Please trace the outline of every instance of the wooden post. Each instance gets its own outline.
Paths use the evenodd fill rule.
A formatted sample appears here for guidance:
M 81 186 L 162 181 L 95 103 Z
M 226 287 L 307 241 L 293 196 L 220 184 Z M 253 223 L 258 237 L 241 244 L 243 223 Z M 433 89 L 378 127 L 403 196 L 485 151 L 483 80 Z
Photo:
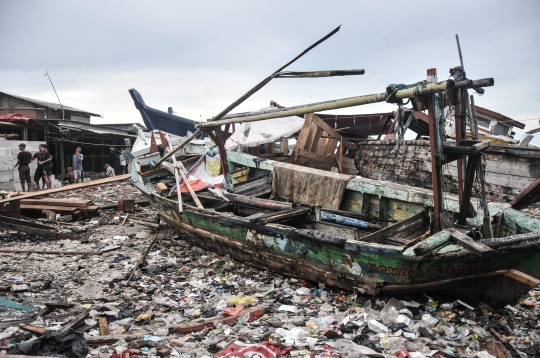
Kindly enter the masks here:
M 434 224 L 433 231 L 436 232 L 440 231 L 440 217 L 443 210 L 442 181 L 442 168 L 440 159 L 437 156 L 437 148 L 438 136 L 435 115 L 435 110 L 434 106 L 433 95 L 427 97 L 430 144 L 432 167 L 433 194 L 434 214 Z
M 466 218 L 470 203 L 470 199 L 472 194 L 472 189 L 476 172 L 477 170 L 477 166 L 480 160 L 480 155 L 470 155 L 468 160 L 465 179 L 464 186 L 464 190 L 463 199 L 460 203 L 460 210 L 458 223 L 462 225 L 466 223 Z
M 59 144 L 60 153 L 59 154 L 60 158 L 61 174 L 64 175 L 66 174 L 66 165 L 64 149 L 64 142 L 63 140 L 59 140 L 60 143 Z
M 457 89 L 452 92 L 453 94 L 453 98 L 455 113 L 454 119 L 455 129 L 455 139 L 458 144 L 462 138 L 461 111 L 460 100 L 459 93 L 460 89 Z M 457 161 L 458 186 L 459 201 L 461 202 L 463 198 L 463 161 L 460 157 Z
M 491 222 L 488 205 L 486 188 L 485 181 L 485 171 L 481 162 L 477 169 L 478 173 L 477 174 L 480 182 L 481 190 L 481 194 L 484 201 L 483 215 L 483 228 L 484 238 L 493 238 L 493 234 Z M 475 139 L 478 139 L 478 131 L 476 115 L 474 99 L 474 96 L 470 95 L 471 124 L 473 128 L 473 134 L 475 135 Z

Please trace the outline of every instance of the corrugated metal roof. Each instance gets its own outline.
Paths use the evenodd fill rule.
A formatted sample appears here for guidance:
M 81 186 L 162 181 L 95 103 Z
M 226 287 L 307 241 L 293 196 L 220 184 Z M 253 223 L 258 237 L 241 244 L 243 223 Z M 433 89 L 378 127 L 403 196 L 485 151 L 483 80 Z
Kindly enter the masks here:
M 57 110 L 61 110 L 62 108 L 60 104 L 33 99 L 9 93 L 2 91 L 0 91 L 0 93 L 33 103 L 41 106 Z M 101 117 L 101 115 L 86 111 L 63 105 L 64 110 L 89 114 L 90 116 Z
M 127 131 L 111 128 L 82 123 L 79 123 L 59 120 L 57 125 L 62 128 L 68 128 L 66 129 L 72 128 L 76 130 L 83 130 L 91 132 L 98 134 L 108 134 L 119 135 L 127 137 L 135 138 L 138 136 L 128 133 Z

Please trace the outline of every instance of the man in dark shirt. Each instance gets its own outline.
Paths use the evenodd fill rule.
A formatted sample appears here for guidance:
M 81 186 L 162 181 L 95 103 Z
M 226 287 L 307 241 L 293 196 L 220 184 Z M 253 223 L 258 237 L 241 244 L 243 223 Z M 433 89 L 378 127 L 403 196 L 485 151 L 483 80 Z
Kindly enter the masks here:
M 111 147 L 110 149 L 109 160 L 108 162 L 113 169 L 115 168 L 116 162 L 116 154 L 114 148 Z
M 17 157 L 17 161 L 13 168 L 19 165 L 19 176 L 21 184 L 22 190 L 24 193 L 25 189 L 25 183 L 27 184 L 28 192 L 32 191 L 31 190 L 31 184 L 30 169 L 29 165 L 32 159 L 31 153 L 25 150 L 26 144 L 22 143 L 18 145 L 20 151 Z
M 43 153 L 42 161 L 38 161 L 38 166 L 39 164 L 42 168 L 43 175 L 43 179 L 46 185 L 47 185 L 47 189 L 51 189 L 51 186 L 50 177 L 52 174 L 52 167 L 51 162 L 53 158 L 47 149 L 47 145 L 46 144 L 42 144 L 40 148 L 41 153 Z
M 37 159 L 38 163 L 38 165 L 35 171 L 34 176 L 34 182 L 36 183 L 37 189 L 38 190 L 40 189 L 40 185 L 39 182 L 43 177 L 43 169 L 41 165 L 39 165 L 39 162 L 43 160 L 43 154 L 41 151 L 41 145 L 39 145 L 38 150 L 37 152 L 33 154 L 32 159 L 31 157 L 32 160 Z M 43 181 L 43 190 L 45 187 L 45 181 Z

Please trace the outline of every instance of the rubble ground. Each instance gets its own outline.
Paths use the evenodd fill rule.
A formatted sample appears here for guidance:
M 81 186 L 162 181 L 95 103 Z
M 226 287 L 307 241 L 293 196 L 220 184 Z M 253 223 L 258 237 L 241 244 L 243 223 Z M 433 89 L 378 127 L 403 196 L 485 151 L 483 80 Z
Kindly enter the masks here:
M 0 303 L 0 352 L 44 355 L 46 343 L 51 340 L 70 339 L 71 347 L 63 348 L 56 342 L 55 352 L 70 357 L 127 357 L 150 356 L 201 357 L 424 357 L 540 357 L 540 335 L 538 323 L 540 291 L 535 289 L 519 304 L 496 310 L 483 304 L 473 307 L 465 301 L 430 293 L 405 297 L 370 297 L 247 266 L 240 262 L 201 249 L 183 240 L 174 230 L 163 223 L 156 227 L 157 215 L 151 207 L 143 207 L 127 217 L 115 209 L 102 211 L 98 216 L 60 224 L 63 231 L 81 235 L 83 240 L 57 240 L 0 230 L 3 248 L 39 251 L 92 252 L 79 254 L 0 253 L 0 288 L 2 297 L 24 306 L 35 306 L 37 311 L 9 308 L 9 303 Z M 105 185 L 89 190 L 75 190 L 54 194 L 56 198 L 91 199 L 99 205 L 114 203 L 119 199 L 143 199 L 138 191 L 125 183 Z M 154 224 L 154 226 L 129 222 L 129 217 Z

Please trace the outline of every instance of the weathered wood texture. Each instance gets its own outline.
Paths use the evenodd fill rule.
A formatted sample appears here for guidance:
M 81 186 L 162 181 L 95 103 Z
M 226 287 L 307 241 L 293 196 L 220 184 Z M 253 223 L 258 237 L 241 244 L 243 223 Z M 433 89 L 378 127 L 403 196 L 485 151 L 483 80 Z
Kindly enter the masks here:
M 355 168 L 353 157 L 356 146 L 345 139 L 337 132 L 315 114 L 310 112 L 307 116 L 292 153 L 292 156 L 296 158 L 295 164 L 308 167 L 329 171 L 336 167 L 340 173 L 356 175 L 359 171 Z
M 357 144 L 355 163 L 361 175 L 369 178 L 394 182 L 428 189 L 432 189 L 430 148 L 428 141 L 406 141 L 403 149 L 397 156 L 391 153 L 396 144 L 394 140 L 387 141 L 364 141 Z M 486 187 L 488 200 L 499 202 L 509 202 L 522 191 L 540 177 L 540 149 L 524 147 L 498 146 L 492 146 L 485 152 L 486 162 Z M 443 188 L 445 192 L 458 193 L 456 161 L 443 167 L 443 173 L 444 179 Z
M 494 250 L 487 246 L 481 243 L 475 241 L 468 236 L 453 228 L 445 229 L 450 232 L 452 240 L 477 255 L 482 257 L 494 254 Z

